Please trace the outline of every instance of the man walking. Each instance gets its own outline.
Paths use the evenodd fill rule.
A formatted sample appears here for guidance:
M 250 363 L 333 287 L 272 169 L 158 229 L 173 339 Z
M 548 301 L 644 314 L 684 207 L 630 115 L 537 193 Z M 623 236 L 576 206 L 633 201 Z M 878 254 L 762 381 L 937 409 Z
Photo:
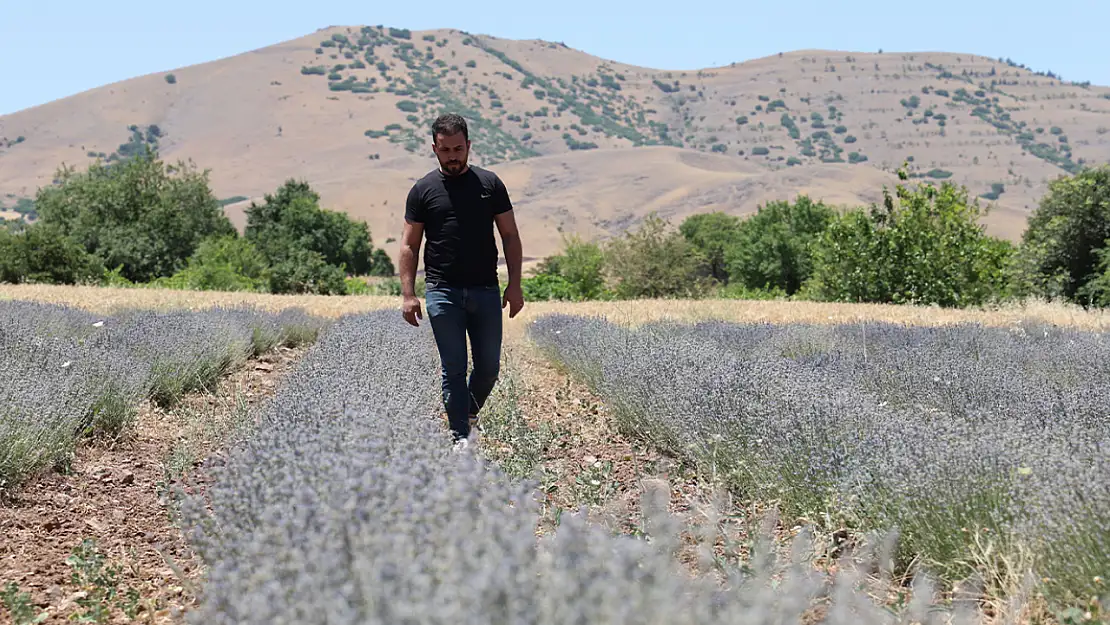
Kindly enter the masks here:
M 510 199 L 504 183 L 491 171 L 467 164 L 471 145 L 466 120 L 457 114 L 444 114 L 432 125 L 432 146 L 440 166 L 414 183 L 407 197 L 399 266 L 402 289 L 402 315 L 414 327 L 422 317 L 420 301 L 415 294 L 415 277 L 422 236 L 427 238 L 424 256 L 427 310 L 441 360 L 443 401 L 457 449 L 465 449 L 472 431 L 477 426 L 478 414 L 492 390 L 499 376 L 502 335 L 502 310 L 507 304 L 510 318 L 515 317 L 523 306 L 521 279 L 522 247 Z M 502 297 L 497 274 L 498 254 L 494 238 L 494 224 L 500 233 L 508 268 L 508 284 Z M 470 336 L 474 366 L 468 383 L 466 376 L 468 361 L 466 336 Z

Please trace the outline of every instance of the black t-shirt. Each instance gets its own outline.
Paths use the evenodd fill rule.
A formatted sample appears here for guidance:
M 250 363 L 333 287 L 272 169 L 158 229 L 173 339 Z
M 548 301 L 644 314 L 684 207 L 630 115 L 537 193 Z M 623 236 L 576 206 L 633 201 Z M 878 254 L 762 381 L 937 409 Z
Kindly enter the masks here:
M 497 265 L 498 253 L 494 238 L 494 216 L 513 209 L 506 187 L 495 173 L 470 164 L 467 172 L 458 176 L 449 176 L 437 168 L 418 180 L 410 190 L 406 201 L 405 220 L 423 224 L 426 241 L 424 255 L 426 285 L 443 284 L 454 286 L 497 286 Z

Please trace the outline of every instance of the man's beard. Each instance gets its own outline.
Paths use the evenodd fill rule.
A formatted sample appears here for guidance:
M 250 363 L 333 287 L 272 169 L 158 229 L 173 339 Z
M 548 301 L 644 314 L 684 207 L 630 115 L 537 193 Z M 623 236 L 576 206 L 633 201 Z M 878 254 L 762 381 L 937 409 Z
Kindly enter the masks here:
M 461 172 L 465 164 L 461 161 L 450 161 L 446 163 L 445 162 L 444 167 L 445 171 L 452 174 L 457 174 Z

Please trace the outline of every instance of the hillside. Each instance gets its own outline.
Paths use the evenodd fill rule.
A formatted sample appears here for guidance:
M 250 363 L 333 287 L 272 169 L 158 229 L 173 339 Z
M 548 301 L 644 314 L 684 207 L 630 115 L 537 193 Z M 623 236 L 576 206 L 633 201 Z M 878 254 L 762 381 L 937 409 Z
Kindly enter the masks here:
M 540 257 L 558 249 L 561 230 L 593 237 L 617 234 L 653 209 L 674 220 L 703 209 L 748 214 L 760 203 L 804 192 L 837 204 L 874 202 L 900 162 L 910 160 L 914 176 L 959 181 L 997 207 L 986 221 L 990 232 L 1016 240 L 1048 181 L 1083 164 L 1110 161 L 1110 88 L 1069 83 L 1000 60 L 952 53 L 861 53 L 797 51 L 701 71 L 665 72 L 600 59 L 555 42 L 508 40 L 451 30 L 417 31 L 371 26 L 330 28 L 245 54 L 115 83 L 0 118 L 0 211 L 7 211 L 50 181 L 61 163 L 83 167 L 97 158 L 116 159 L 143 143 L 156 145 L 166 160 L 188 159 L 211 171 L 212 187 L 240 226 L 246 198 L 258 198 L 291 177 L 307 179 L 322 195 L 324 204 L 368 221 L 377 245 L 400 234 L 404 197 L 410 182 L 435 166 L 425 129 L 444 109 L 462 112 L 471 120 L 475 163 L 497 166 L 519 208 L 528 257 Z

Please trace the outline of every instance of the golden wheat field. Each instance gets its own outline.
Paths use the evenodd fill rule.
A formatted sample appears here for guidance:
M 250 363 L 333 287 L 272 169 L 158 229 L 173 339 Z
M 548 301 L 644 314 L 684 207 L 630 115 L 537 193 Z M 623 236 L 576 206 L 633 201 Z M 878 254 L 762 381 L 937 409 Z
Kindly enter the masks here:
M 1101 331 L 1110 330 L 1110 311 L 1086 310 L 1081 307 L 1062 303 L 1036 302 L 975 309 L 951 309 L 927 306 L 806 302 L 704 299 L 700 300 L 649 300 L 570 302 L 528 302 L 518 318 L 506 319 L 505 331 L 508 339 L 517 338 L 532 320 L 549 313 L 600 316 L 621 324 L 634 325 L 662 320 L 691 321 L 717 320 L 768 323 L 852 323 L 868 321 L 920 325 L 943 325 L 959 323 L 976 323 L 992 326 L 1010 326 L 1026 320 L 1044 322 L 1059 326 Z M 270 311 L 298 306 L 315 315 L 337 317 L 345 314 L 400 307 L 400 297 L 390 296 L 275 295 L 259 293 L 120 288 L 87 286 L 23 285 L 0 284 L 0 299 L 32 300 L 71 305 L 102 313 L 129 308 L 171 309 L 175 308 L 198 309 L 222 306 L 247 305 Z

